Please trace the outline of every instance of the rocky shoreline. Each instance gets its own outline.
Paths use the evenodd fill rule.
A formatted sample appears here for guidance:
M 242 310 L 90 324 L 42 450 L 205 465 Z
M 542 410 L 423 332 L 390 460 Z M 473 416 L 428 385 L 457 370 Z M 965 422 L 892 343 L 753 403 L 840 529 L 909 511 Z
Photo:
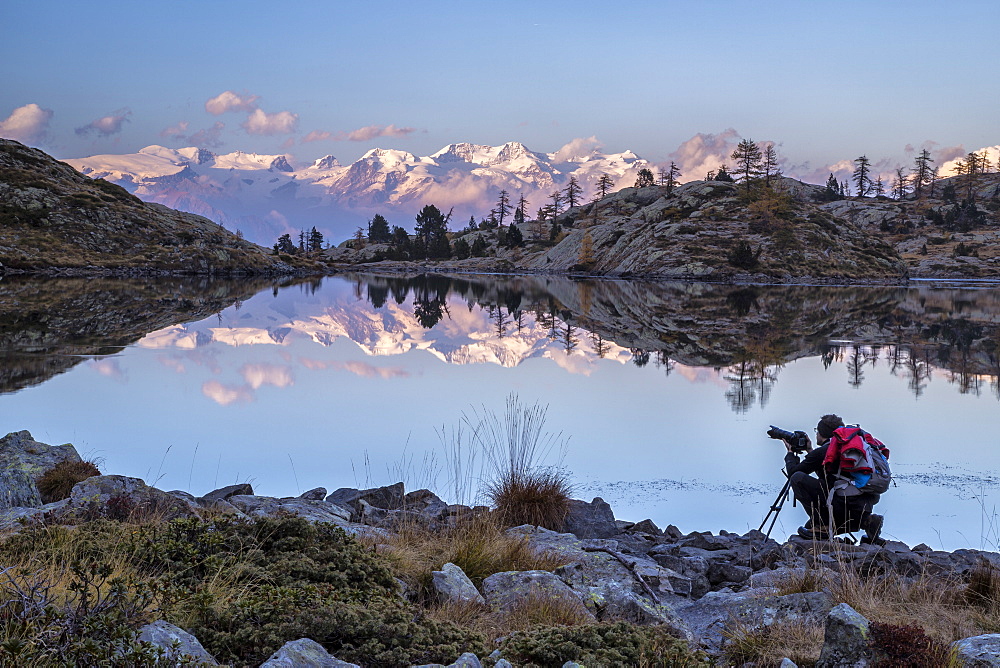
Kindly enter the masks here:
M 650 519 L 635 523 L 616 519 L 609 505 L 598 498 L 588 502 L 573 499 L 562 532 L 524 524 L 506 532 L 524 541 L 533 553 L 551 555 L 560 565 L 553 570 L 504 571 L 492 574 L 477 587 L 456 564 L 449 563 L 433 573 L 432 587 L 441 601 L 501 610 L 517 605 L 523 598 L 543 596 L 579 608 L 580 614 L 594 621 L 628 620 L 631 624 L 661 628 L 711 657 L 721 657 L 728 639 L 724 630 L 736 624 L 745 631 L 806 624 L 825 625 L 826 635 L 818 666 L 870 666 L 869 621 L 830 594 L 829 586 L 849 570 L 866 574 L 891 574 L 906 581 L 931 576 L 966 582 L 974 569 L 1000 569 L 1000 554 L 976 550 L 936 551 L 923 544 L 912 547 L 892 540 L 883 546 L 809 542 L 794 536 L 781 543 L 754 530 L 744 534 L 700 532 L 684 534 L 672 525 L 661 530 Z M 248 520 L 265 517 L 295 517 L 336 526 L 375 548 L 406 526 L 440 529 L 491 511 L 487 508 L 449 504 L 427 489 L 407 492 L 402 483 L 364 490 L 344 488 L 329 493 L 321 487 L 292 498 L 256 496 L 250 484 L 231 485 L 197 497 L 185 491 L 162 491 L 136 478 L 118 475 L 96 475 L 75 484 L 67 498 L 44 504 L 36 481 L 62 461 L 81 461 L 73 445 L 50 446 L 36 441 L 24 430 L 0 438 L 0 531 L 6 537 L 37 525 L 75 525 L 99 519 L 121 519 L 122 509 L 164 520 L 226 516 Z M 219 665 L 194 636 L 162 619 L 139 629 L 138 639 L 159 647 L 175 661 L 186 654 L 196 665 Z M 353 666 L 330 656 L 314 638 L 287 638 L 288 642 L 260 666 Z M 964 665 L 1000 665 L 1000 634 L 964 638 L 951 646 Z M 452 667 L 512 666 L 499 650 L 485 657 L 468 652 L 456 657 Z M 816 591 L 782 594 L 776 583 L 807 574 L 817 582 Z

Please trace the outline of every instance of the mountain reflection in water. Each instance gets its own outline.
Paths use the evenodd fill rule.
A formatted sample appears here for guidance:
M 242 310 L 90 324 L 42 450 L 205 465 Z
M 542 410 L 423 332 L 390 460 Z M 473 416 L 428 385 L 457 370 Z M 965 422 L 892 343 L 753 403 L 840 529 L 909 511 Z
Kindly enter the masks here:
M 998 487 L 999 454 L 1000 291 L 979 287 L 888 287 L 764 286 L 577 280 L 554 277 L 354 274 L 294 282 L 187 279 L 0 281 L 0 431 L 30 429 L 40 441 L 76 443 L 108 460 L 104 469 L 199 493 L 250 476 L 259 494 L 287 495 L 313 487 L 365 486 L 405 478 L 409 487 L 450 484 L 433 455 L 471 405 L 500 410 L 508 393 L 549 406 L 549 427 L 572 437 L 567 465 L 577 478 L 579 495 L 603 495 L 623 518 L 679 524 L 684 530 L 755 529 L 780 485 L 781 446 L 763 436 L 768 424 L 809 430 L 819 415 L 832 411 L 859 422 L 889 443 L 901 487 L 882 503 L 890 531 L 907 541 L 932 543 L 939 530 L 941 545 L 978 547 L 997 543 L 988 498 Z M 800 508 L 783 514 L 784 530 L 795 530 Z

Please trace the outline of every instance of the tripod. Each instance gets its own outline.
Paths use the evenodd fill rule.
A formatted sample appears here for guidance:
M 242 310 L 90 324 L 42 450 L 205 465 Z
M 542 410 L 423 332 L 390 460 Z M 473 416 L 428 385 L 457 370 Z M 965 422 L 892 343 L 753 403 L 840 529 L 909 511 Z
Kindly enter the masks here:
M 784 485 L 772 504 L 761 524 L 758 531 L 762 531 L 770 518 L 770 524 L 765 535 L 765 540 L 769 538 L 783 506 L 788 497 L 790 489 L 790 479 L 786 473 L 782 471 L 786 478 Z M 793 506 L 795 501 L 793 497 Z

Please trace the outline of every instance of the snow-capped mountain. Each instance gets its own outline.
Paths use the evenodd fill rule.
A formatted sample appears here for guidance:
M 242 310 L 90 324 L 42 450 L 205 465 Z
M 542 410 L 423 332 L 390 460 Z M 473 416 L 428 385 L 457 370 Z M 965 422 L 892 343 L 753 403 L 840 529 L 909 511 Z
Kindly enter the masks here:
M 349 237 L 375 213 L 382 213 L 392 224 L 412 229 L 413 215 L 426 204 L 434 204 L 445 211 L 454 208 L 452 227 L 462 227 L 470 216 L 485 217 L 496 202 L 500 191 L 507 190 L 513 203 L 524 195 L 531 215 L 549 201 L 550 192 L 564 188 L 572 176 L 582 185 L 584 202 L 595 192 L 598 179 L 605 173 L 614 179 L 616 188 L 633 185 L 639 169 L 649 164 L 630 151 L 617 154 L 587 152 L 567 157 L 565 150 L 549 154 L 532 151 L 519 142 L 509 142 L 499 147 L 456 142 L 422 158 L 401 150 L 372 149 L 351 164 L 343 165 L 331 154 L 304 166 L 297 166 L 289 156 L 246 153 L 217 154 L 197 147 L 174 149 L 153 145 L 129 155 L 101 155 L 65 161 L 86 175 L 118 183 L 141 198 L 208 217 L 232 230 L 239 229 L 250 239 L 269 246 L 280 234 L 316 226 L 334 243 Z

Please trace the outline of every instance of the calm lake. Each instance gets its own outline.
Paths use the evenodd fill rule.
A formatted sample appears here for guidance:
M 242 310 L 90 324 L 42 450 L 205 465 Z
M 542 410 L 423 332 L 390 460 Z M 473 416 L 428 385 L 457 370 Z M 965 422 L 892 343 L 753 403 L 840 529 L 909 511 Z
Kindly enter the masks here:
M 408 488 L 431 487 L 449 501 L 459 500 L 452 457 L 444 453 L 463 421 L 492 410 L 502 416 L 508 396 L 548 407 L 546 429 L 567 441 L 562 464 L 572 475 L 579 498 L 604 497 L 619 518 L 677 525 L 681 530 L 744 531 L 759 526 L 782 485 L 782 444 L 765 436 L 769 425 L 811 432 L 821 414 L 835 412 L 888 444 L 897 484 L 876 508 L 886 516 L 884 535 L 915 545 L 996 549 L 1000 534 L 996 505 L 1000 495 L 1000 289 L 994 284 L 927 283 L 904 287 L 748 286 L 497 276 L 397 276 L 357 274 L 298 283 L 164 279 L 153 281 L 3 279 L 0 288 L 0 433 L 27 429 L 43 443 L 74 443 L 83 456 L 103 459 L 103 471 L 140 477 L 163 489 L 183 489 L 199 495 L 232 482 L 251 481 L 257 494 L 291 496 L 316 487 L 373 486 L 404 480 Z M 788 503 L 774 532 L 780 540 L 803 522 L 804 512 Z

